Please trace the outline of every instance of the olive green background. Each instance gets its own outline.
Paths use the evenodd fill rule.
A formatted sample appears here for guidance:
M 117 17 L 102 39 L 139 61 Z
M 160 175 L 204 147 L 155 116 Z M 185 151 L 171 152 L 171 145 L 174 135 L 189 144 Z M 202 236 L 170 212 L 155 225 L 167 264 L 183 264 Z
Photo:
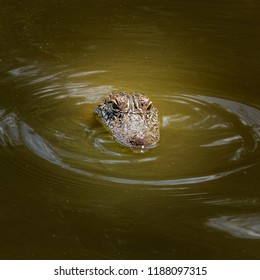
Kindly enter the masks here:
M 260 3 L 254 0 L 222 1 L 157 1 L 83 0 L 69 1 L 25 0 L 17 1 L 1 0 L 0 23 L 0 259 L 260 259 L 260 205 L 259 146 L 260 124 Z M 159 145 L 143 154 L 135 153 L 115 142 L 95 118 L 92 111 L 101 97 L 114 90 L 142 92 L 152 99 L 160 114 L 161 138 Z

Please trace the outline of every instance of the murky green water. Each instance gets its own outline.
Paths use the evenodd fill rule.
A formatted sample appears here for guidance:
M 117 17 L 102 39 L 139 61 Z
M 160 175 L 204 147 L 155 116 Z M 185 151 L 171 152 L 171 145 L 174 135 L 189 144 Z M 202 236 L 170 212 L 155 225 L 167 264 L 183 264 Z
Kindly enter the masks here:
M 260 7 L 258 1 L 155 1 L 65 1 L 12 1 L 2 0 L 0 14 L 0 205 L 0 259 L 7 259 L 236 259 L 260 259 L 260 186 L 259 165 L 260 113 Z M 135 91 L 147 94 L 160 111 L 161 141 L 157 147 L 143 154 L 137 154 L 115 142 L 93 116 L 93 109 L 100 98 L 113 90 Z

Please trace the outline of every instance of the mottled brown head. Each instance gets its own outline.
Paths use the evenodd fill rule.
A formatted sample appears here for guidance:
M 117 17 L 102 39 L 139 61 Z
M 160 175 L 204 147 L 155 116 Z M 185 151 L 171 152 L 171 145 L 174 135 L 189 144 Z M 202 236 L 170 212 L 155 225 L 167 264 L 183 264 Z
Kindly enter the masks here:
M 101 104 L 97 106 L 95 111 L 99 116 L 102 122 L 111 132 L 115 139 L 122 144 L 132 148 L 137 148 L 146 149 L 154 146 L 158 142 L 160 137 L 159 128 L 158 111 L 147 96 L 136 93 L 129 94 L 122 92 L 117 93 L 110 93 Z

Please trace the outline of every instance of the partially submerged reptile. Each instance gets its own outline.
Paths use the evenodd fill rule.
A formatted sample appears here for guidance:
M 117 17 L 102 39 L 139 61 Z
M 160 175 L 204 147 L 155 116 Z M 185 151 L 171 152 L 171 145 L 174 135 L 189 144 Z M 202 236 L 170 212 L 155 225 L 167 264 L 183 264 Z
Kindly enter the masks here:
M 131 148 L 136 151 L 144 152 L 149 148 L 154 147 L 159 140 L 160 136 L 159 127 L 158 112 L 157 108 L 153 105 L 151 100 L 145 95 L 134 93 L 129 94 L 124 92 L 120 92 L 116 93 L 111 93 L 104 99 L 102 103 L 95 108 L 95 111 L 99 117 L 100 120 L 104 125 L 112 134 L 115 139 L 122 144 Z

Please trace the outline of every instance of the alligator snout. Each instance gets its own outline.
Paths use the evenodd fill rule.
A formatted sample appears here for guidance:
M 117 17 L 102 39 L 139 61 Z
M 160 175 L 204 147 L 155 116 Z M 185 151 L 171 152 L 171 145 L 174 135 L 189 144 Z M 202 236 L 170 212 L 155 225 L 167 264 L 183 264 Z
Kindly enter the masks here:
M 143 134 L 145 133 L 140 133 L 130 137 L 129 140 L 129 144 L 134 147 L 149 147 L 153 145 L 155 141 L 155 139 L 149 133 Z

